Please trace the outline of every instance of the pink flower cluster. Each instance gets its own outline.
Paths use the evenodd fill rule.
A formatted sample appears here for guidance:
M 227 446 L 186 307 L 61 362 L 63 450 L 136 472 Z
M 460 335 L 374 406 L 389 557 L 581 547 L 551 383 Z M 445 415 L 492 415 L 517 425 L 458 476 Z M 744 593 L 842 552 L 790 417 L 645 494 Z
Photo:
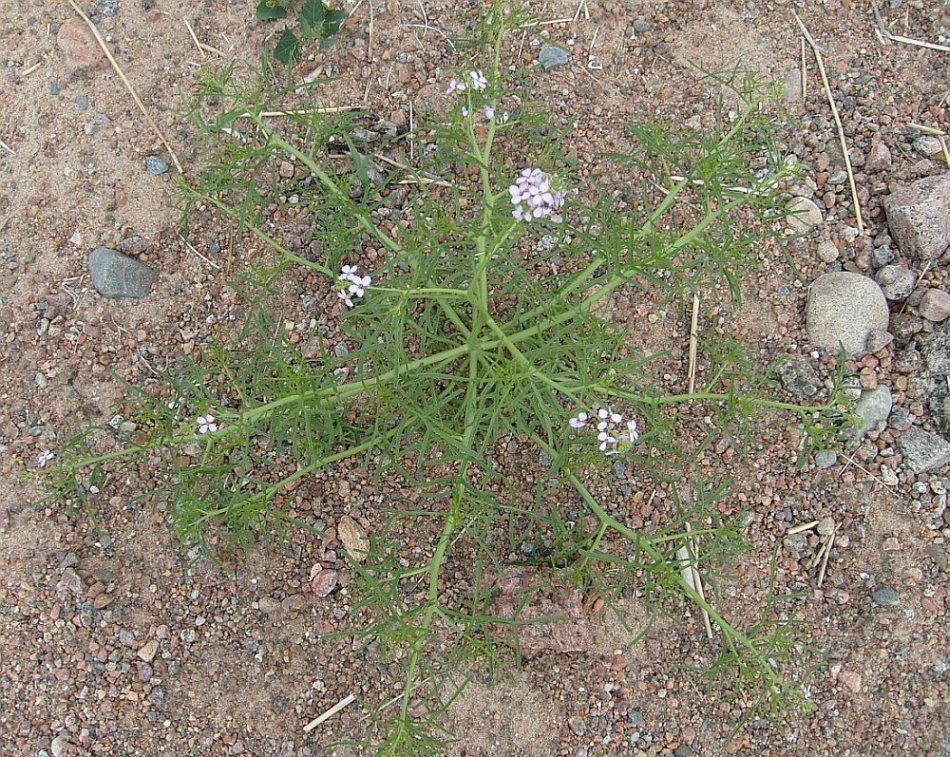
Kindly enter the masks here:
M 354 307 L 354 298 L 362 298 L 365 292 L 365 287 L 371 285 L 371 278 L 368 276 L 360 276 L 358 273 L 358 266 L 343 265 L 337 280 L 341 282 L 342 287 L 337 293 L 338 298 L 343 301 L 348 308 Z
M 515 219 L 529 221 L 536 218 L 549 217 L 557 214 L 564 204 L 565 194 L 563 190 L 552 188 L 552 176 L 537 168 L 526 168 L 518 176 L 515 183 L 508 190 L 511 196 L 511 200 L 514 206 L 513 215 Z
M 601 407 L 597 412 L 596 428 L 598 432 L 599 449 L 608 456 L 618 454 L 625 450 L 620 448 L 621 442 L 626 446 L 631 445 L 639 439 L 639 435 L 636 420 L 630 419 L 625 421 L 623 415 Z M 586 428 L 588 424 L 594 420 L 585 412 L 581 412 L 568 420 L 572 428 L 580 430 Z

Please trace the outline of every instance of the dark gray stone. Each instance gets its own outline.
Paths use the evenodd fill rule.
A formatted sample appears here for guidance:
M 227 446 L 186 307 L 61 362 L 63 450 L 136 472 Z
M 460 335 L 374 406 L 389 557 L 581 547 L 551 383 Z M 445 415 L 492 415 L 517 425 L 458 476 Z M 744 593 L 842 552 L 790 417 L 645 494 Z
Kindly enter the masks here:
M 811 398 L 818 394 L 821 388 L 821 382 L 815 369 L 808 361 L 801 357 L 793 356 L 784 362 L 779 369 L 779 375 L 785 389 L 795 396 L 803 398 Z
M 896 589 L 889 587 L 882 587 L 873 592 L 872 599 L 875 603 L 881 606 L 895 607 L 900 605 L 900 594 Z
M 877 272 L 875 279 L 882 291 L 886 299 L 893 301 L 903 301 L 910 295 L 916 284 L 916 274 L 906 267 L 895 265 L 886 265 Z
M 147 296 L 156 277 L 156 273 L 146 265 L 115 250 L 100 246 L 91 252 L 88 262 L 90 274 L 95 289 L 104 297 L 133 297 L 137 298 Z

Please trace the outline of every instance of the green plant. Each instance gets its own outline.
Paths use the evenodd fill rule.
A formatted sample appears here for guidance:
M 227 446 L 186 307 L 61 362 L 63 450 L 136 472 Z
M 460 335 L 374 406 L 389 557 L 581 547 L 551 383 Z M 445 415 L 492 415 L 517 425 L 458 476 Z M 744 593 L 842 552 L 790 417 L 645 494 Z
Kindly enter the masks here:
M 265 244 L 279 259 L 251 288 L 250 315 L 234 344 L 207 350 L 200 363 L 183 362 L 167 374 L 164 394 L 140 393 L 136 436 L 117 445 L 86 431 L 63 447 L 53 481 L 61 497 L 77 503 L 128 462 L 146 457 L 161 465 L 173 524 L 181 538 L 219 554 L 247 545 L 273 528 L 310 527 L 274 503 L 314 473 L 352 457 L 378 477 L 411 483 L 418 495 L 383 512 L 366 560 L 353 562 L 360 602 L 374 617 L 353 633 L 402 661 L 404 692 L 423 697 L 422 707 L 404 695 L 393 717 L 379 719 L 379 754 L 432 753 L 442 712 L 459 690 L 452 672 L 473 655 L 492 655 L 498 640 L 516 640 L 520 621 L 493 611 L 491 577 L 505 573 L 513 546 L 530 542 L 522 561 L 599 592 L 611 605 L 632 585 L 641 585 L 655 608 L 686 603 L 705 610 L 718 632 L 723 654 L 715 672 L 755 686 L 766 709 L 785 702 L 794 691 L 776 662 L 791 643 L 788 623 L 757 622 L 743 627 L 684 578 L 679 550 L 701 536 L 707 553 L 727 556 L 740 546 L 740 528 L 718 518 L 713 505 L 724 489 L 683 473 L 723 432 L 739 440 L 753 431 L 755 413 L 763 409 L 797 415 L 816 433 L 835 434 L 842 417 L 834 405 L 803 406 L 777 401 L 767 377 L 723 339 L 695 392 L 670 394 L 653 368 L 665 356 L 637 354 L 635 336 L 600 314 L 617 292 L 662 291 L 669 300 L 722 285 L 738 299 L 740 277 L 771 225 L 788 168 L 776 151 L 752 82 L 733 80 L 745 106 L 734 116 L 720 111 L 720 131 L 699 133 L 656 125 L 632 127 L 633 148 L 608 158 L 643 175 L 638 204 L 574 185 L 559 142 L 525 104 L 516 109 L 503 63 L 505 32 L 521 20 L 501 2 L 490 8 L 480 30 L 489 41 L 486 70 L 465 70 L 449 84 L 450 112 L 445 122 L 433 124 L 418 166 L 399 169 L 411 187 L 396 218 L 387 204 L 396 176 L 374 178 L 371 159 L 346 122 L 320 113 L 291 115 L 280 127 L 263 115 L 270 104 L 261 89 L 239 85 L 230 70 L 205 82 L 206 103 L 194 113 L 217 146 L 217 157 L 183 193 L 187 208 L 213 208 Z M 311 355 L 294 345 L 266 303 L 290 269 L 307 271 L 339 292 L 342 331 L 356 348 L 339 357 L 318 332 Z M 686 491 L 662 523 L 648 529 L 631 526 L 609 477 L 616 460 L 637 469 L 640 482 Z M 264 215 L 273 205 L 314 218 L 312 254 L 293 252 L 265 228 Z M 505 462 L 508 444 L 530 448 L 543 463 L 533 489 L 524 483 L 521 466 Z M 320 159 L 328 137 L 342 133 L 348 159 L 345 168 Z M 699 406 L 710 421 L 702 430 L 681 434 L 683 412 Z M 274 167 L 279 158 L 304 168 L 307 187 L 282 178 Z M 427 549 L 414 564 L 402 550 L 410 532 Z M 465 592 L 444 584 L 448 570 L 469 575 Z M 370 278 L 357 270 L 368 248 L 378 253 Z M 240 134 L 240 117 L 257 130 L 254 140 Z M 534 155 L 527 169 L 513 154 Z
M 300 38 L 289 25 L 284 28 L 273 50 L 273 57 L 285 64 L 290 65 L 298 59 L 300 54 L 301 39 L 319 40 L 322 48 L 328 46 L 334 39 L 347 16 L 344 11 L 330 7 L 321 0 L 303 0 L 299 3 L 292 0 L 260 0 L 256 10 L 257 19 L 268 21 L 283 20 L 293 12 Z

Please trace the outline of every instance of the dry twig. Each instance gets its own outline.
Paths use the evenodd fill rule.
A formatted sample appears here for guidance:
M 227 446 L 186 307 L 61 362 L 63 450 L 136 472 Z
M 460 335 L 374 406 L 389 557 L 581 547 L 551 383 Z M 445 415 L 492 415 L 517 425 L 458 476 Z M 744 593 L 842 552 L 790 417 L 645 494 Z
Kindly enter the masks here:
M 821 55 L 816 42 L 794 9 L 792 12 L 802 32 L 813 51 L 825 91 L 835 122 L 848 176 L 858 231 L 864 233 L 864 226 L 857 194 L 855 182 L 843 126 L 833 97 Z
M 334 715 L 343 709 L 355 700 L 355 695 L 350 694 L 319 716 L 308 723 L 303 729 L 305 733 L 308 733 Z
M 696 367 L 698 340 L 698 331 L 699 297 L 694 292 L 692 303 L 692 310 L 689 335 L 688 362 L 688 386 L 687 390 L 689 394 L 693 394 L 695 387 Z
M 176 168 L 180 174 L 184 173 L 183 169 L 175 152 L 159 127 L 147 110 L 112 54 L 98 29 L 73 0 L 68 0 L 71 7 L 83 20 L 91 31 L 98 44 L 130 94 L 133 100 L 151 127 L 155 134 L 167 150 Z

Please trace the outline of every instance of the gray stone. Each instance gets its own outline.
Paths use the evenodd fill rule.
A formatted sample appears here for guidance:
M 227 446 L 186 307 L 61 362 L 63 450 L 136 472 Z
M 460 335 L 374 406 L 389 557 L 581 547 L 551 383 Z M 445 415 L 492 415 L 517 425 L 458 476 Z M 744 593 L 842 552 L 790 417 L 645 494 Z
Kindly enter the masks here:
M 916 138 L 913 142 L 914 149 L 921 155 L 925 157 L 930 157 L 939 154 L 942 150 L 942 144 L 938 138 L 930 135 L 923 135 Z
M 866 351 L 870 353 L 875 353 L 887 346 L 894 340 L 893 335 L 887 331 L 883 331 L 876 329 L 872 329 L 868 335 L 865 344 Z
M 100 246 L 91 252 L 88 261 L 90 275 L 95 288 L 103 297 L 147 297 L 157 274 L 146 265 L 115 250 Z
M 820 209 L 812 200 L 802 197 L 794 197 L 788 204 L 788 215 L 786 221 L 792 231 L 798 233 L 806 233 L 823 222 L 823 215 Z
M 542 46 L 539 56 L 539 63 L 545 71 L 549 71 L 553 69 L 567 64 L 571 58 L 571 52 L 566 48 L 558 44 L 547 43 Z
M 889 264 L 893 261 L 895 256 L 892 250 L 886 246 L 872 248 L 870 255 L 871 264 L 876 270 Z
M 916 284 L 916 274 L 911 270 L 905 267 L 896 265 L 886 265 L 877 272 L 875 279 L 882 291 L 886 299 L 893 301 L 903 301 L 910 295 Z
M 886 144 L 879 142 L 872 146 L 867 159 L 866 167 L 869 172 L 878 172 L 890 167 L 892 163 L 892 156 L 890 151 Z
M 909 185 L 896 187 L 883 203 L 891 235 L 904 255 L 915 259 L 922 264 L 941 256 L 950 243 L 950 174 L 944 174 L 921 179 Z
M 913 472 L 918 474 L 939 468 L 950 462 L 950 443 L 938 435 L 926 431 L 917 426 L 913 426 L 898 437 L 897 444 L 904 458 L 904 462 Z
M 826 351 L 837 353 L 842 345 L 849 357 L 865 353 L 868 335 L 875 330 L 886 331 L 888 327 L 888 306 L 879 286 L 872 280 L 862 275 L 848 272 L 836 272 L 822 275 L 812 284 L 806 308 L 806 330 L 811 341 Z
M 837 461 L 837 453 L 833 450 L 826 449 L 816 452 L 814 456 L 815 463 L 819 469 L 828 469 L 834 466 Z
M 881 606 L 888 606 L 892 607 L 900 605 L 900 594 L 896 589 L 889 587 L 881 587 L 872 593 L 872 600 L 877 604 Z
M 151 155 L 146 157 L 146 168 L 149 173 L 155 175 L 160 175 L 166 173 L 169 169 L 169 164 L 164 160 L 157 156 Z
M 838 249 L 832 241 L 825 239 L 819 242 L 817 249 L 817 254 L 820 260 L 826 263 L 831 263 L 838 259 L 839 253 Z
M 933 288 L 926 291 L 921 299 L 918 308 L 920 315 L 927 320 L 933 322 L 940 322 L 950 317 L 950 295 L 942 290 Z
M 923 329 L 924 325 L 922 319 L 910 312 L 898 312 L 891 317 L 888 330 L 893 334 L 895 339 L 899 344 L 904 345 L 908 343 L 911 339 Z
M 794 395 L 801 398 L 810 398 L 815 396 L 821 388 L 821 382 L 815 369 L 807 360 L 798 356 L 792 356 L 778 368 L 779 376 L 785 389 Z
M 919 364 L 913 378 L 913 389 L 916 395 L 926 399 L 931 420 L 943 435 L 950 435 L 950 387 L 947 380 L 950 375 L 950 321 L 947 321 L 918 343 Z
M 875 428 L 878 424 L 886 422 L 891 412 L 892 406 L 892 398 L 890 389 L 886 386 L 881 385 L 863 394 L 854 407 L 854 413 L 859 421 L 849 430 L 849 434 L 856 438 L 860 438 Z
M 914 420 L 907 408 L 897 406 L 893 408 L 888 420 L 888 426 L 898 431 L 905 431 L 910 428 Z

